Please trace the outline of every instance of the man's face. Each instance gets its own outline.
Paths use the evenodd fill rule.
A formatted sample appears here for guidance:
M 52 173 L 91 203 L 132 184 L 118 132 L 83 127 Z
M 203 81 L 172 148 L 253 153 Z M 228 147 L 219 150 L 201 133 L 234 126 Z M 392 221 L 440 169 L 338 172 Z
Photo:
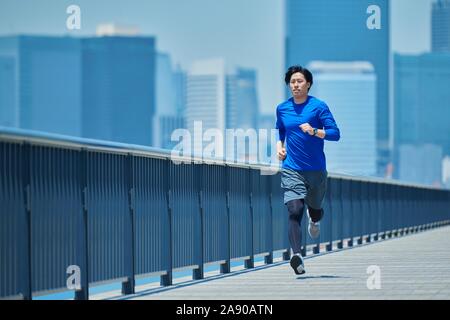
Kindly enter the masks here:
M 308 94 L 308 90 L 310 87 L 310 83 L 306 81 L 306 80 L 303 74 L 299 72 L 292 74 L 290 81 L 290 84 L 289 84 L 292 95 L 294 98 L 299 97 L 303 97 L 307 95 Z

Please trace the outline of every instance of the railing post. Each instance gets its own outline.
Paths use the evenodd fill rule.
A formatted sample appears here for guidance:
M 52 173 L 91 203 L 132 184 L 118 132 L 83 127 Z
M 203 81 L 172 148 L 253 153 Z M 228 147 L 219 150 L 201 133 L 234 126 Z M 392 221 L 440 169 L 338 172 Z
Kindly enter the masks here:
M 357 241 L 357 245 L 361 245 L 363 242 L 363 234 L 364 236 L 363 228 L 363 218 L 364 220 L 363 213 L 363 182 L 359 181 L 357 183 L 358 207 L 357 205 L 358 210 L 359 208 L 358 217 L 358 229 L 357 233 L 358 237 Z
M 127 280 L 122 283 L 122 294 L 126 295 L 135 293 L 135 251 L 134 238 L 135 227 L 134 229 L 135 204 L 134 173 L 133 156 L 129 153 L 126 158 L 127 160 L 126 171 L 126 177 L 128 193 L 128 204 L 129 210 L 128 221 L 128 225 L 125 229 L 127 234 L 127 242 L 128 252 L 125 253 L 125 257 L 126 261 L 125 264 L 127 267 Z
M 289 261 L 291 257 L 291 248 L 288 239 L 288 242 L 287 240 L 288 245 L 282 255 L 283 259 L 283 261 Z M 286 217 L 287 209 L 285 204 L 284 206 L 284 199 L 283 192 L 279 191 L 281 192 L 281 201 L 283 202 L 283 206 L 285 214 Z M 282 173 L 281 169 L 277 174 L 277 177 L 278 175 L 280 179 L 278 180 L 277 178 L 278 184 L 277 186 L 280 187 Z M 288 232 L 286 232 L 285 239 L 289 238 L 288 237 Z M 285 219 L 287 219 L 283 217 L 285 216 L 282 217 Z
M 199 253 L 198 268 L 194 269 L 193 272 L 193 279 L 195 280 L 199 280 L 204 278 L 204 219 L 203 196 L 203 190 L 199 190 L 198 193 L 199 208 L 200 220 L 200 236 Z M 202 177 L 203 171 L 198 175 Z M 200 165 L 201 170 L 203 170 L 203 165 Z
M 404 214 L 403 214 L 406 208 L 406 202 L 405 198 L 406 194 L 405 189 L 407 187 L 402 186 L 400 189 L 401 196 L 400 197 L 400 207 L 399 211 L 400 223 L 399 222 L 400 230 L 400 236 L 404 236 L 405 232 L 405 225 Z
M 333 217 L 334 215 L 332 209 L 332 198 L 331 183 L 331 179 L 328 175 L 327 180 L 327 185 L 326 198 L 328 202 L 328 212 L 324 213 L 329 215 L 328 216 L 329 225 L 327 229 L 328 231 L 327 239 L 328 241 L 325 245 L 325 251 L 327 252 L 332 251 L 333 237 L 332 238 L 333 232 L 332 234 L 333 224 Z
M 420 208 L 418 213 L 418 217 L 420 222 L 419 232 L 423 231 L 423 227 L 424 221 L 423 216 L 424 218 L 424 211 L 426 207 L 431 191 L 430 190 L 426 192 L 421 202 Z
M 412 201 L 411 197 L 412 189 L 411 187 L 407 187 L 406 189 L 405 187 L 405 210 L 402 210 L 402 215 L 404 223 L 404 234 L 407 235 L 410 233 L 410 229 L 413 212 L 412 207 Z
M 254 224 L 253 203 L 253 193 L 251 190 L 249 195 L 250 203 L 250 221 L 251 243 L 251 253 L 250 258 L 245 260 L 244 263 L 245 268 L 250 269 L 250 268 L 254 268 Z M 251 169 L 247 169 L 248 171 L 250 182 L 250 187 L 251 185 Z
M 313 248 L 313 254 L 318 254 L 320 251 L 320 243 L 316 244 Z
M 354 184 L 353 180 L 349 180 L 348 182 L 349 186 L 348 191 L 349 189 L 349 193 L 348 198 L 349 198 L 350 218 L 350 222 L 349 224 L 350 228 L 349 235 L 350 233 L 350 238 L 348 242 L 347 243 L 348 247 L 353 247 L 354 243 L 355 231 L 355 216 L 354 207 L 353 200 L 354 202 L 353 196 L 354 192 L 353 191 Z
M 25 224 L 23 229 L 24 235 L 23 241 L 24 241 L 23 247 L 24 251 L 18 253 L 24 257 L 22 260 L 24 265 L 20 266 L 22 271 L 21 274 L 23 277 L 21 284 L 21 292 L 24 300 L 32 300 L 32 242 L 31 238 L 32 222 L 31 189 L 31 145 L 28 143 L 24 143 L 21 147 L 23 151 L 22 164 L 22 181 L 24 189 L 23 192 L 23 197 L 25 209 L 23 212 L 25 216 L 23 220 Z
M 270 246 L 269 255 L 264 257 L 265 263 L 266 264 L 272 264 L 273 262 L 273 250 L 274 246 L 273 231 L 273 214 L 272 197 L 272 193 L 269 188 L 269 183 L 266 188 L 266 192 L 269 192 L 269 204 L 270 224 L 270 236 L 269 234 L 270 240 Z M 267 181 L 267 176 L 262 176 L 265 177 Z
M 374 182 L 373 185 L 375 191 L 374 194 L 375 198 L 374 202 L 375 206 L 374 206 L 372 214 L 374 217 L 374 241 L 378 241 L 379 239 L 379 232 L 380 234 L 379 225 L 379 219 L 380 203 L 381 199 L 380 198 L 380 190 L 379 186 L 377 182 Z
M 382 184 L 379 185 L 380 191 L 380 200 L 382 205 L 380 206 L 379 207 L 379 216 L 380 226 L 379 230 L 382 234 L 381 235 L 381 239 L 384 240 L 386 239 L 386 233 L 387 229 L 386 222 L 386 216 L 387 204 L 386 206 L 387 201 L 386 197 L 385 186 Z
M 220 273 L 224 274 L 226 273 L 230 273 L 231 269 L 231 231 L 230 210 L 230 202 L 229 181 L 228 173 L 229 167 L 225 165 L 225 176 L 227 188 L 226 186 L 226 202 L 227 224 L 227 256 L 226 261 L 225 263 L 220 265 Z
M 366 222 L 367 230 L 366 228 L 367 236 L 367 243 L 371 243 L 372 242 L 371 235 L 371 230 L 372 224 L 371 226 L 372 221 L 373 201 L 373 187 L 371 183 L 367 182 L 365 182 L 366 186 L 367 196 L 367 204 L 368 210 L 366 214 Z
M 415 200 L 416 201 L 414 207 L 414 225 L 413 232 L 417 233 L 421 231 L 422 229 L 422 218 L 421 213 L 423 208 L 423 204 L 424 204 L 427 198 L 429 190 L 424 190 L 416 189 L 414 194 Z
M 418 232 L 422 231 L 422 213 L 423 205 L 425 202 L 428 196 L 428 192 L 431 192 L 428 190 L 426 190 L 421 197 L 418 204 L 417 209 L 416 217 L 417 227 L 416 231 Z M 419 196 L 421 194 L 418 189 L 417 195 L 418 194 Z
M 328 175 L 327 178 L 327 188 L 325 196 L 326 202 L 326 209 L 324 213 L 326 216 L 328 220 L 328 225 L 326 229 L 326 233 L 327 233 L 325 237 L 327 241 L 325 244 L 325 251 L 332 251 L 332 238 L 333 216 L 331 198 L 331 179 Z M 322 229 L 321 232 L 323 232 Z
M 391 221 L 391 237 L 397 237 L 398 235 L 398 201 L 399 191 L 398 193 L 399 186 L 397 185 L 392 185 L 391 191 L 392 199 Z
M 374 242 L 378 240 L 377 227 L 377 216 L 376 216 L 378 204 L 378 199 L 376 183 L 371 183 L 371 190 L 372 188 L 371 197 L 372 197 L 371 202 L 370 219 L 370 223 L 369 232 Z
M 404 212 L 407 206 L 406 207 L 407 201 L 407 199 L 405 199 L 406 193 L 406 187 L 403 187 L 403 185 L 400 189 L 400 195 L 401 193 L 400 200 L 400 208 L 398 213 L 400 218 L 400 224 L 399 222 L 400 230 L 400 236 L 404 236 L 405 232 L 405 227 Z
M 389 189 L 389 238 L 393 238 L 395 236 L 394 233 L 395 225 L 394 221 L 395 207 L 395 190 L 396 186 L 394 185 L 390 185 L 388 191 Z
M 385 239 L 389 239 L 392 235 L 391 234 L 391 227 L 390 223 L 391 211 L 391 198 L 390 185 L 385 185 L 384 187 L 384 191 L 383 196 L 385 200 L 385 210 L 383 215 L 383 219 L 382 226 L 383 224 L 384 235 Z
M 172 193 L 169 185 L 169 189 L 167 191 L 167 204 L 168 224 L 169 222 L 168 231 L 169 233 L 168 238 L 169 240 L 167 252 L 168 254 L 168 269 L 165 275 L 160 276 L 160 286 L 169 286 L 173 284 L 173 244 L 172 229 L 173 231 L 172 224 L 172 210 L 173 206 L 172 201 Z M 167 169 L 168 178 L 170 182 L 169 159 L 165 162 L 168 164 Z
M 399 211 L 400 205 L 400 186 L 398 185 L 394 185 L 393 188 L 393 202 L 392 223 L 393 237 L 399 237 L 400 221 L 400 215 Z
M 382 227 L 384 239 L 388 239 L 389 237 L 389 232 L 390 228 L 389 227 L 390 207 L 390 197 L 389 186 L 390 185 L 387 184 L 383 185 L 383 198 L 385 202 L 384 203 L 384 209 L 382 217 Z
M 412 225 L 412 233 L 417 233 L 419 224 L 418 217 L 418 208 L 420 208 L 421 199 L 423 198 L 423 195 L 419 195 L 421 194 L 415 189 L 413 193 L 413 201 L 414 207 L 413 205 L 414 216 L 413 214 L 414 217 Z M 425 194 L 426 190 L 424 190 L 424 192 Z
M 342 186 L 342 177 L 337 180 L 339 187 L 338 200 L 338 204 L 340 208 L 339 212 L 339 218 L 338 225 L 339 235 L 337 245 L 337 249 L 343 249 L 343 245 L 344 241 L 343 241 L 344 221 L 343 203 Z
M 79 175 L 81 191 L 82 209 L 82 222 L 81 227 L 79 231 L 79 235 L 82 240 L 80 256 L 81 266 L 81 290 L 75 292 L 75 300 L 89 300 L 89 259 L 88 226 L 88 201 L 87 178 L 87 173 L 88 155 L 86 150 L 82 149 L 79 155 L 80 156 L 79 167 Z

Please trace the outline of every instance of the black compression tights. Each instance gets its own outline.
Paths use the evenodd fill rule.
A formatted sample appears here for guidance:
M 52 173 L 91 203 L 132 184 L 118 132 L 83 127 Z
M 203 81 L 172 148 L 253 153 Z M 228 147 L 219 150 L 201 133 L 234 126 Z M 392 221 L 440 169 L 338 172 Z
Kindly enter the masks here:
M 294 199 L 286 203 L 289 215 L 288 232 L 289 240 L 294 254 L 301 252 L 301 229 L 300 225 L 302 218 L 304 210 L 304 199 Z M 320 221 L 323 215 L 323 209 L 316 210 L 308 206 L 308 210 L 312 221 L 315 222 Z

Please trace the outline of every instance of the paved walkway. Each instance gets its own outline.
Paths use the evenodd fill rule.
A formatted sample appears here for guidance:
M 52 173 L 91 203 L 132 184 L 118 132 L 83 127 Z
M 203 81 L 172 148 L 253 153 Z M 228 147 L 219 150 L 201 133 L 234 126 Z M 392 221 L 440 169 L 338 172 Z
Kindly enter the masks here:
M 227 275 L 217 275 L 198 281 L 185 281 L 169 287 L 137 288 L 140 292 L 125 299 L 177 299 L 181 300 L 196 299 L 204 300 L 215 299 L 248 299 L 252 300 L 279 299 L 286 300 L 311 299 L 450 299 L 450 225 L 432 230 L 364 245 L 349 249 L 307 257 L 305 261 L 306 275 L 296 276 L 286 261 L 281 261 L 269 266 L 261 266 L 251 270 L 236 271 Z M 368 282 L 375 289 L 368 289 Z M 375 279 L 379 270 L 379 282 Z

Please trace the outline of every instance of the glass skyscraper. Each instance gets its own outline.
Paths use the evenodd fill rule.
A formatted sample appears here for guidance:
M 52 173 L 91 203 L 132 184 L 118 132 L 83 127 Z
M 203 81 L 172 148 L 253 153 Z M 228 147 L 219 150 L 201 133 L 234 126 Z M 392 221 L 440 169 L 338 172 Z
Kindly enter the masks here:
M 341 132 L 341 138 L 338 143 L 325 141 L 324 151 L 329 172 L 363 176 L 373 176 L 376 172 L 376 87 L 377 79 L 372 65 L 368 62 L 322 62 L 318 61 L 310 63 L 307 67 L 314 75 L 314 83 L 309 93 L 324 101 L 329 107 Z
M 18 36 L 0 37 L 0 125 L 67 135 L 80 136 L 82 131 L 81 122 L 81 71 L 82 67 L 81 44 L 78 39 L 67 37 Z
M 389 11 L 388 0 L 342 0 L 338 1 L 320 0 L 286 0 L 286 32 L 285 53 L 286 67 L 296 64 L 306 65 L 315 60 L 324 61 L 338 61 L 342 62 L 355 61 L 367 61 L 373 65 L 377 81 L 376 86 L 376 126 L 378 169 L 379 174 L 383 173 L 386 165 L 389 161 L 389 27 Z M 378 29 L 372 29 L 368 27 L 368 19 L 370 22 L 375 11 L 371 11 L 374 5 L 379 9 L 380 24 Z
M 186 127 L 190 132 L 192 139 L 192 149 L 195 156 L 203 156 L 203 135 L 206 130 L 211 129 L 216 129 L 224 136 L 226 124 L 226 84 L 225 61 L 222 59 L 209 59 L 195 61 L 190 68 L 187 75 L 186 88 Z M 195 122 L 201 126 L 194 130 Z
M 450 92 L 448 88 L 450 81 L 450 53 L 443 53 L 437 54 L 430 53 L 419 55 L 395 55 L 394 59 L 395 63 L 395 130 L 394 140 L 396 145 L 405 144 L 436 144 L 442 146 L 444 154 L 450 155 Z
M 402 145 L 433 145 L 441 148 L 443 156 L 450 155 L 450 92 L 448 88 L 450 81 L 450 53 L 428 53 L 420 55 L 395 55 L 394 59 L 395 63 L 395 118 L 394 126 L 395 160 L 394 175 L 397 171 L 396 177 L 401 178 L 397 173 L 402 172 L 399 151 Z M 415 170 L 423 170 L 422 165 Z
M 450 52 L 450 0 L 438 0 L 433 3 L 432 8 L 432 52 Z
M 242 68 L 237 68 L 235 73 L 227 75 L 227 105 L 226 109 L 227 117 L 227 128 L 256 129 L 257 127 L 257 119 L 259 111 L 259 103 L 257 93 L 257 74 L 255 70 Z
M 169 55 L 165 53 L 157 53 L 156 84 L 156 108 L 153 120 L 153 146 L 160 148 L 171 149 L 175 146 L 176 142 L 171 141 L 171 135 L 173 131 L 180 128 L 184 128 L 184 114 L 185 74 L 182 70 L 178 69 L 173 71 L 171 59 Z
M 83 113 L 82 117 L 83 129 L 83 136 L 90 138 L 115 141 L 150 146 L 152 142 L 152 124 L 155 107 L 155 83 L 156 55 L 154 37 L 131 37 L 113 36 L 111 37 L 99 37 L 82 39 L 83 45 L 83 77 L 82 81 L 83 87 Z
M 257 119 L 259 112 L 259 104 L 257 90 L 257 74 L 255 70 L 242 68 L 237 68 L 234 72 L 227 75 L 226 101 L 227 129 L 233 130 L 237 136 L 241 133 L 246 135 L 248 128 L 255 134 L 257 129 Z M 250 147 L 250 139 L 253 139 L 252 143 L 254 148 L 256 143 L 255 135 L 247 135 L 244 140 L 233 137 L 235 141 L 233 145 L 234 151 L 227 149 L 227 157 L 229 161 L 234 160 L 242 162 L 246 162 L 250 161 L 257 162 L 258 155 L 255 149 Z M 238 141 L 245 142 L 243 146 L 238 145 Z M 231 140 L 231 137 L 226 136 Z M 227 140 L 226 142 L 231 142 Z
M 19 121 L 15 92 L 16 82 L 15 80 L 17 75 L 16 72 L 16 67 L 15 58 L 11 56 L 4 57 L 0 56 L 0 126 L 15 127 L 19 126 L 18 119 Z

